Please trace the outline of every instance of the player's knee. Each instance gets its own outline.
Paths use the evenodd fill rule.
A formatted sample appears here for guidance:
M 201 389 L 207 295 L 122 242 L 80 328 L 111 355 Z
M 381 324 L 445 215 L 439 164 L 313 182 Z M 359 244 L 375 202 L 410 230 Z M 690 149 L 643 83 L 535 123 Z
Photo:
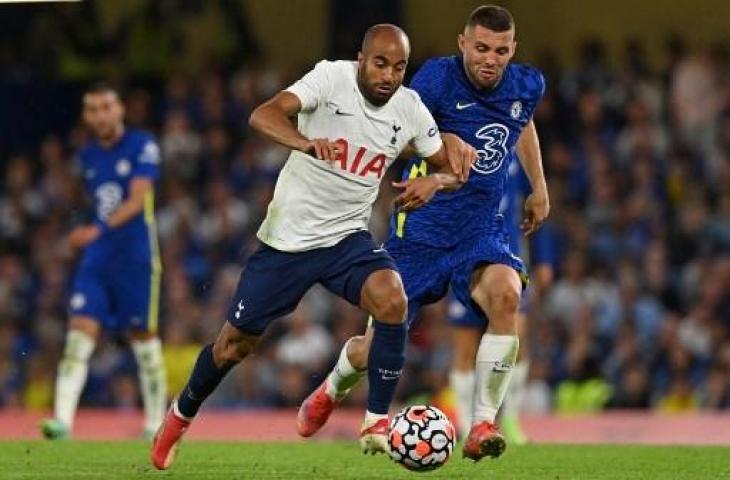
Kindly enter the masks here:
M 492 290 L 488 295 L 488 301 L 492 308 L 492 309 L 505 314 L 515 314 L 518 312 L 520 301 L 520 292 L 509 286 L 503 286 L 492 289 Z
M 494 321 L 495 317 L 500 317 L 503 315 L 512 315 L 518 312 L 520 301 L 520 292 L 509 285 L 500 285 L 492 284 L 488 286 L 478 285 L 472 292 L 472 298 L 487 314 L 490 319 L 490 323 Z
M 384 323 L 393 324 L 403 323 L 405 321 L 407 309 L 407 299 L 402 289 L 392 288 L 374 303 L 372 314 L 376 320 Z
M 397 273 L 391 270 L 381 270 L 370 275 L 364 285 L 361 306 L 378 321 L 390 324 L 399 324 L 405 321 L 407 309 L 407 299 L 400 278 Z

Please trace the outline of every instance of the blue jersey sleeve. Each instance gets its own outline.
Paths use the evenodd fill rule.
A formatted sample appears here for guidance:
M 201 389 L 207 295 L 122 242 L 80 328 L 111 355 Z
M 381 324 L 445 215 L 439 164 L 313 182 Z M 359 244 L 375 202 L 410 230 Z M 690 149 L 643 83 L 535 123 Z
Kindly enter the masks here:
M 153 138 L 149 136 L 145 136 L 140 146 L 139 152 L 135 158 L 134 167 L 132 174 L 133 177 L 146 177 L 156 181 L 160 175 L 159 169 L 160 159 L 160 151 L 159 147 Z
M 529 67 L 530 69 L 527 79 L 527 86 L 526 91 L 529 92 L 531 108 L 530 113 L 530 117 L 531 119 L 537 106 L 545 94 L 546 86 L 546 82 L 542 73 L 535 68 Z
M 446 72 L 446 67 L 444 59 L 430 59 L 421 67 L 411 80 L 409 87 L 418 93 L 422 101 L 433 115 L 436 116 L 438 112 L 438 107 L 440 98 L 445 86 Z
M 536 70 L 537 93 L 537 103 L 541 100 L 545 93 L 546 89 L 546 81 L 543 74 L 539 71 Z

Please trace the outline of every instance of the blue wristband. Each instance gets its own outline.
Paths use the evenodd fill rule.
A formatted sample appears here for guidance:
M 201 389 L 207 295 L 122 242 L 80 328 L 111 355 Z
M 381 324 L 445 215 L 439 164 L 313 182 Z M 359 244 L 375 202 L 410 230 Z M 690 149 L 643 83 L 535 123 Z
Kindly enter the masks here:
M 103 235 L 107 233 L 111 228 L 107 222 L 103 220 L 99 219 L 98 219 L 94 221 L 95 225 L 100 228 L 100 234 Z

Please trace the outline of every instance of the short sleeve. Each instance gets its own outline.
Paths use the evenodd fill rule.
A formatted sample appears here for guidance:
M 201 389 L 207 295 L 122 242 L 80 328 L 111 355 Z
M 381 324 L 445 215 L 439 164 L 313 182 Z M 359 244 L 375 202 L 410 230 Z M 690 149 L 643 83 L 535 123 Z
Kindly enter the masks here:
M 302 105 L 302 111 L 311 111 L 315 109 L 319 103 L 323 101 L 330 90 L 331 72 L 333 63 L 325 60 L 320 62 L 309 72 L 285 90 L 286 91 L 292 93 L 298 97 Z
M 537 89 L 537 101 L 539 102 L 543 97 L 546 91 L 546 81 L 544 75 L 540 72 L 538 71 L 536 75 Z
M 545 93 L 546 89 L 546 81 L 542 73 L 538 70 L 533 68 L 530 77 L 530 89 L 529 87 L 531 109 L 530 116 L 531 117 Z
M 136 160 L 133 173 L 133 176 L 140 177 L 147 177 L 154 180 L 158 179 L 160 175 L 159 171 L 160 159 L 160 149 L 156 142 L 150 138 L 145 141 L 142 146 Z
M 417 99 L 413 114 L 412 123 L 415 129 L 411 142 L 418 156 L 425 158 L 430 157 L 439 151 L 442 146 L 442 142 L 436 122 L 424 103 Z

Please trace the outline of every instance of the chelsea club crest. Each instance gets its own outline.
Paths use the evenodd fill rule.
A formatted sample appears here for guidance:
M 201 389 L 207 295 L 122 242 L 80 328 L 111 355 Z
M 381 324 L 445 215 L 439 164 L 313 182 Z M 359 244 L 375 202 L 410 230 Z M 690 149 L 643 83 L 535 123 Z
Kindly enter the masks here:
M 516 120 L 519 119 L 520 116 L 522 112 L 522 103 L 519 101 L 515 101 L 514 103 L 513 101 L 510 111 L 511 117 Z
M 116 164 L 116 171 L 117 175 L 122 176 L 126 176 L 130 174 L 131 170 L 131 163 L 125 158 L 121 158 Z

